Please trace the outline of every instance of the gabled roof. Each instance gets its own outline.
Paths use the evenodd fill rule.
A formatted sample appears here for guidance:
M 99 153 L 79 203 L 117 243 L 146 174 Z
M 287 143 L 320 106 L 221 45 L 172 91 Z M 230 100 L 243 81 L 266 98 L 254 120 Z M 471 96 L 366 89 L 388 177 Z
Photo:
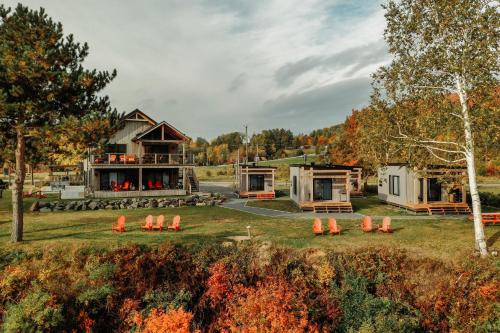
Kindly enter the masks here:
M 155 125 L 158 123 L 143 112 L 137 108 L 126 115 L 125 116 L 125 120 L 134 121 L 144 121 L 150 123 L 151 125 Z
M 168 129 L 170 133 L 174 135 L 178 140 L 182 141 L 186 141 L 190 139 L 189 137 L 180 131 L 170 124 L 164 121 L 161 122 L 156 124 L 157 125 L 152 126 L 143 132 L 136 135 L 137 136 L 133 139 L 133 141 L 140 140 L 145 136 L 155 130 L 164 126 Z

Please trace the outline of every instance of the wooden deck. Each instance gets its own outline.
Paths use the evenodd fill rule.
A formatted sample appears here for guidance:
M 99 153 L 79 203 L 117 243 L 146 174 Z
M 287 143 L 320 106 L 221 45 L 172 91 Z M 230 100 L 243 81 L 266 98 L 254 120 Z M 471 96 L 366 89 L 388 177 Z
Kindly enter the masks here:
M 359 198 L 363 197 L 363 192 L 361 191 L 351 191 L 350 193 L 350 197 L 353 198 Z
M 420 204 L 409 204 L 406 208 L 416 213 L 423 213 L 431 215 L 462 214 L 470 214 L 471 211 L 467 203 L 460 203 L 438 202 L 432 202 L 434 203 Z
M 271 200 L 275 199 L 275 192 L 265 192 L 261 191 L 257 192 L 243 192 L 243 191 L 239 193 L 239 197 L 242 198 L 254 199 L 265 200 Z
M 182 196 L 186 195 L 186 190 L 180 189 L 165 189 L 163 190 L 155 190 L 133 191 L 120 191 L 116 192 L 112 191 L 95 191 L 91 196 L 95 198 L 119 198 L 142 197 L 149 197 L 172 196 Z
M 316 213 L 353 213 L 353 210 L 351 202 L 344 202 L 322 201 L 316 201 L 314 202 L 303 202 L 298 206 L 304 211 L 312 211 Z

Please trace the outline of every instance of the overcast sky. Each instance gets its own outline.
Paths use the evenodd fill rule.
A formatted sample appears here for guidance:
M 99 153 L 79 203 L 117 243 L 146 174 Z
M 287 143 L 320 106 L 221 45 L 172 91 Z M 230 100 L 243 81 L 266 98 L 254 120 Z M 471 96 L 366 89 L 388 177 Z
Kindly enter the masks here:
M 65 33 L 73 33 L 77 41 L 87 41 L 91 50 L 85 66 L 100 69 L 117 69 L 118 75 L 105 91 L 117 109 L 124 112 L 139 108 L 158 121 L 166 120 L 193 138 L 201 136 L 211 139 L 222 133 L 243 130 L 243 125 L 248 124 L 251 133 L 268 128 L 289 128 L 296 133 L 307 133 L 314 129 L 330 126 L 343 121 L 351 109 L 368 105 L 370 92 L 370 74 L 389 59 L 382 37 L 385 24 L 380 0 L 196 0 L 130 1 L 91 0 L 81 1 L 46 0 L 42 1 L 21 1 L 26 5 L 36 8 L 43 6 L 54 20 L 62 22 Z M 9 6 L 15 6 L 18 1 L 1 0 Z

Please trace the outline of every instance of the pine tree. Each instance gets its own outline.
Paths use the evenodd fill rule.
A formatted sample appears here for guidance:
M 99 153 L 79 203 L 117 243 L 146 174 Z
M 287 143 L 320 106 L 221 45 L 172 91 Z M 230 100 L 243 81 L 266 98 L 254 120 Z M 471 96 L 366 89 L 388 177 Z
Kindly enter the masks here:
M 107 96 L 98 96 L 97 93 L 103 90 L 116 76 L 116 70 L 111 73 L 84 69 L 82 64 L 88 53 L 88 45 L 75 42 L 72 35 L 64 36 L 61 23 L 57 23 L 47 16 L 44 9 L 32 10 L 20 4 L 13 10 L 0 5 L 0 128 L 2 135 L 2 141 L 14 151 L 16 175 L 12 198 L 13 218 L 11 241 L 20 242 L 23 236 L 23 190 L 25 171 L 26 147 L 35 141 L 46 142 L 47 136 L 51 132 L 56 137 L 67 121 L 76 119 L 83 122 L 96 121 L 114 124 L 119 120 L 116 110 L 112 110 Z

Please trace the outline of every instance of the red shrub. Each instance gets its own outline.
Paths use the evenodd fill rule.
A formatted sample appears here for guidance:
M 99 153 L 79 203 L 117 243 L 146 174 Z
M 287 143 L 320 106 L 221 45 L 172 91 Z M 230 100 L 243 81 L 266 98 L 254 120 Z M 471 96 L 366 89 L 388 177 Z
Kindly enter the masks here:
M 193 315 L 189 312 L 184 311 L 182 307 L 178 309 L 171 309 L 166 312 L 162 310 L 153 309 L 148 317 L 144 319 L 142 327 L 138 332 L 141 333 L 190 333 L 190 326 Z

